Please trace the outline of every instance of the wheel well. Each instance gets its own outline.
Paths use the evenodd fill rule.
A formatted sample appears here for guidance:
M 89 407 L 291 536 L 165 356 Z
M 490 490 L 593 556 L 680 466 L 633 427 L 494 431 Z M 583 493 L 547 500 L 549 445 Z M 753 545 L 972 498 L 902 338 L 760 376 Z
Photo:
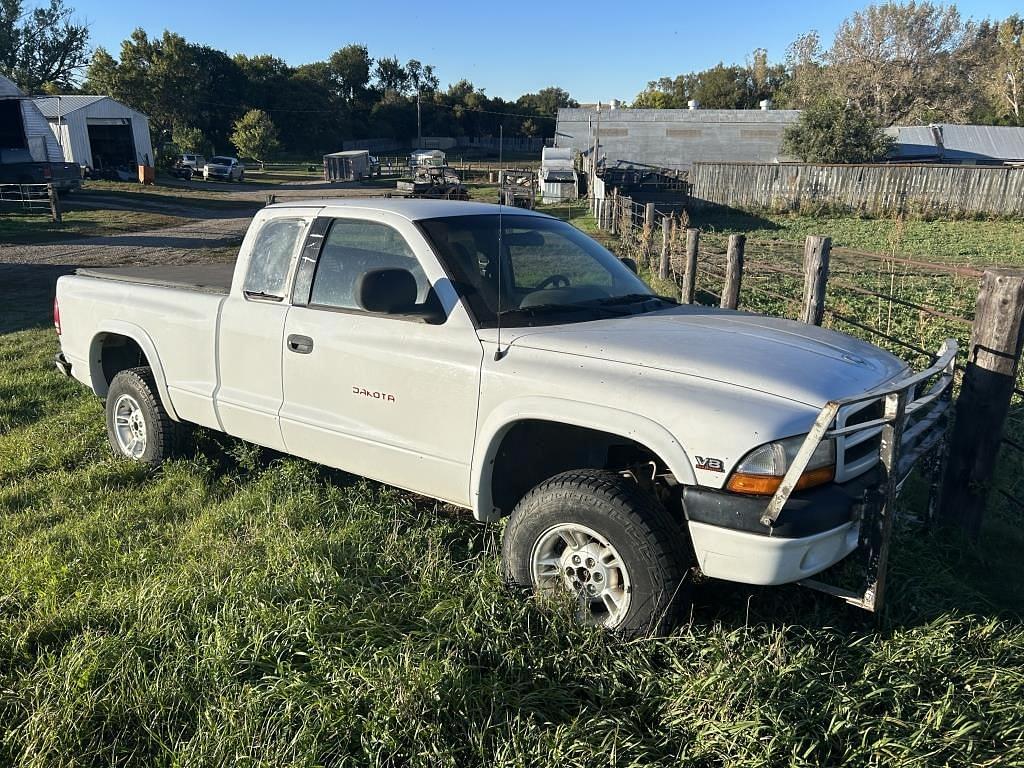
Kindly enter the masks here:
M 491 493 L 493 506 L 506 516 L 527 492 L 541 482 L 562 472 L 574 469 L 597 469 L 631 471 L 643 485 L 655 485 L 655 480 L 665 480 L 671 473 L 664 461 L 643 444 L 620 435 L 589 428 L 542 420 L 523 420 L 511 426 L 503 437 L 495 455 L 491 471 Z
M 94 349 L 93 360 L 98 362 L 102 380 L 93 382 L 94 388 L 100 396 L 104 396 L 114 377 L 123 370 L 143 366 L 151 365 L 140 345 L 133 339 L 125 335 L 113 333 L 103 333 L 98 336 L 94 342 Z

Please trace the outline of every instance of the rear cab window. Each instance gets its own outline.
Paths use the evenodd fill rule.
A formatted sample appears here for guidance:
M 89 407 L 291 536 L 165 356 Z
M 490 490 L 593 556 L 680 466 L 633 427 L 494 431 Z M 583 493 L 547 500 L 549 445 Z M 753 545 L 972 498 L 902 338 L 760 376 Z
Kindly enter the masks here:
M 287 291 L 287 283 L 291 265 L 300 238 L 304 231 L 306 223 L 303 219 L 293 218 L 277 218 L 269 220 L 263 224 L 250 251 L 249 262 L 243 286 L 243 293 L 247 299 L 264 300 L 279 302 L 285 298 Z

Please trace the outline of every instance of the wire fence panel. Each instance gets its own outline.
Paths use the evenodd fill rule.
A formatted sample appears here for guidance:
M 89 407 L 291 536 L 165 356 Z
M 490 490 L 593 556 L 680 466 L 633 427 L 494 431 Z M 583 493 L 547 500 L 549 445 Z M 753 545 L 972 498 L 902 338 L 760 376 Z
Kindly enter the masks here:
M 960 350 L 960 372 L 967 361 L 982 270 L 962 265 L 938 263 L 894 253 L 886 255 L 839 247 L 831 248 L 823 325 L 878 345 L 919 368 L 932 364 L 934 352 L 947 337 L 957 340 Z M 685 272 L 686 216 L 656 216 L 652 227 L 646 225 L 644 207 L 623 196 L 613 195 L 602 199 L 599 226 L 618 235 L 609 245 L 620 255 L 635 258 L 643 274 L 663 293 L 675 290 L 678 299 Z M 798 244 L 747 239 L 738 309 L 797 320 L 800 316 L 804 291 L 804 248 Z M 1024 510 L 1024 374 L 1018 366 L 1017 382 L 1004 432 L 1005 450 L 1001 451 L 989 504 L 996 514 L 1012 514 L 1018 521 Z M 694 302 L 717 307 L 725 286 L 727 234 L 704 234 L 698 253 L 694 295 Z M 658 277 L 662 248 L 667 248 L 668 284 Z

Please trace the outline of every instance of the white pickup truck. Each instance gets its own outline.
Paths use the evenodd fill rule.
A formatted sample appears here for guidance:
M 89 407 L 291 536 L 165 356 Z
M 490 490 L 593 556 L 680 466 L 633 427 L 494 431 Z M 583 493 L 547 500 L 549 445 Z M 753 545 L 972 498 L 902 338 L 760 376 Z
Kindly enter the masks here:
M 863 494 L 879 483 L 880 452 L 897 416 L 918 408 L 921 428 L 907 426 L 904 444 L 931 439 L 924 408 L 943 392 L 922 389 L 926 375 L 951 370 L 948 353 L 932 370 L 914 376 L 903 361 L 865 342 L 818 327 L 740 312 L 685 305 L 657 296 L 623 262 L 578 229 L 543 214 L 485 204 L 420 200 L 323 200 L 271 205 L 257 214 L 232 265 L 89 269 L 59 279 L 54 310 L 61 349 L 56 365 L 105 398 L 109 441 L 116 454 L 156 465 L 180 449 L 185 424 L 194 424 L 464 507 L 484 522 L 511 515 L 504 534 L 503 566 L 511 582 L 539 592 L 567 588 L 577 595 L 584 619 L 627 632 L 661 630 L 671 621 L 689 571 L 746 584 L 777 585 L 806 579 L 846 557 L 858 547 Z

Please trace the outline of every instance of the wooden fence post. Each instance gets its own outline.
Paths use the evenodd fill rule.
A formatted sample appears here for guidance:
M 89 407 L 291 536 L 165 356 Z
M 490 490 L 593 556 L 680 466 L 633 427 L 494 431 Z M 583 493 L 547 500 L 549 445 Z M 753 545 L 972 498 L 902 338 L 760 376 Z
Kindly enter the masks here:
M 669 250 L 670 238 L 671 216 L 664 216 L 662 219 L 662 245 L 660 257 L 659 274 L 659 279 L 668 279 L 670 272 L 670 255 Z
M 612 234 L 619 234 L 619 198 L 618 189 L 614 188 L 612 192 L 611 221 L 611 230 Z
M 987 269 L 984 274 L 976 303 L 975 316 L 961 390 L 956 406 L 956 415 L 939 507 L 939 516 L 943 521 L 961 526 L 974 538 L 980 531 L 985 503 L 994 472 L 1005 421 L 1014 389 L 1024 330 L 1024 269 Z
M 47 189 L 52 221 L 58 223 L 62 223 L 62 215 L 59 198 L 53 184 L 48 184 Z
M 650 234 L 653 230 L 655 211 L 655 207 L 653 202 L 648 202 L 645 206 L 645 215 L 644 224 L 646 232 Z
M 739 301 L 743 268 L 745 241 L 745 235 L 739 234 L 729 235 L 725 279 L 720 300 L 720 308 L 737 309 Z
M 692 304 L 694 300 L 695 284 L 700 231 L 696 228 L 687 228 L 686 233 L 686 244 L 683 282 L 680 300 L 682 304 Z
M 803 299 L 799 319 L 803 322 L 820 326 L 823 319 L 830 260 L 831 238 L 823 236 L 806 236 L 803 263 L 804 285 Z

